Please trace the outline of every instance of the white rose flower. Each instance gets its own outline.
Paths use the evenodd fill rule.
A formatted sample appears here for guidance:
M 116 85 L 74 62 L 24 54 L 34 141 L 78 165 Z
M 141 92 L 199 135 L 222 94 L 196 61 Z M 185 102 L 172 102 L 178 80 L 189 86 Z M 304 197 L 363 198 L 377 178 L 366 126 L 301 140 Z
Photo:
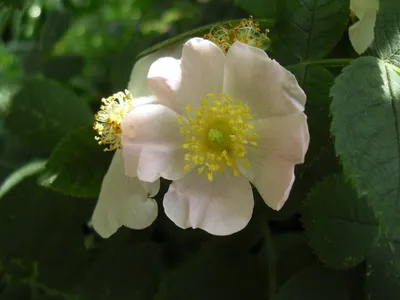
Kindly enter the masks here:
M 157 60 L 150 68 L 148 77 L 150 88 L 158 99 L 159 104 L 151 104 L 139 107 L 127 114 L 122 123 L 122 147 L 143 147 L 138 161 L 124 151 L 125 167 L 137 172 L 139 179 L 150 182 L 160 177 L 174 180 L 164 198 L 163 204 L 167 216 L 180 228 L 200 228 L 214 235 L 228 235 L 243 229 L 248 223 L 252 215 L 254 203 L 250 181 L 255 185 L 269 207 L 280 210 L 287 199 L 295 178 L 294 171 L 295 164 L 302 163 L 309 144 L 309 135 L 304 108 L 306 96 L 293 75 L 269 57 L 263 50 L 238 42 L 232 45 L 226 55 L 213 43 L 201 38 L 193 38 L 184 44 L 181 60 L 167 57 Z
M 128 174 L 125 172 L 121 146 L 121 122 L 126 114 L 142 105 L 153 103 L 157 100 L 152 96 L 147 84 L 147 75 L 151 64 L 159 58 L 168 55 L 175 57 L 180 57 L 182 50 L 182 43 L 151 54 L 139 60 L 135 65 L 132 71 L 127 91 L 118 93 L 108 98 L 103 100 L 103 105 L 96 117 L 95 129 L 100 134 L 96 138 L 101 145 L 108 145 L 108 151 L 116 150 L 109 168 L 103 180 L 98 201 L 92 217 L 91 223 L 95 231 L 103 238 L 108 238 L 123 225 L 132 229 L 142 229 L 151 225 L 157 217 L 158 209 L 156 201 L 152 197 L 158 193 L 160 183 L 158 179 L 151 182 L 143 182 L 136 177 L 136 172 Z M 136 163 L 141 149 L 137 147 L 129 147 L 130 162 Z
M 377 12 L 379 8 L 379 0 L 350 0 L 350 10 L 356 15 L 359 20 L 349 27 L 349 38 L 352 45 L 355 50 L 358 54 L 363 54 L 372 43 L 374 39 L 374 30 Z

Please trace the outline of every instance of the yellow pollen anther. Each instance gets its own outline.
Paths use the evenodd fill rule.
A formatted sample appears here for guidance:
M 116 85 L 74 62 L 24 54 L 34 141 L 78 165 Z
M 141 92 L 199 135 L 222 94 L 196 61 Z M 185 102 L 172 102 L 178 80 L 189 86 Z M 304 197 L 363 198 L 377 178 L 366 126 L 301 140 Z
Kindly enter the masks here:
M 238 168 L 239 164 L 246 168 L 249 168 L 249 162 L 246 157 L 248 147 L 257 147 L 256 136 L 254 130 L 254 126 L 250 123 L 252 119 L 247 105 L 243 105 L 240 101 L 234 101 L 229 97 L 223 93 L 217 96 L 213 94 L 208 94 L 201 99 L 200 106 L 193 110 L 191 106 L 187 106 L 187 118 L 188 122 L 183 122 L 182 117 L 178 117 L 178 121 L 181 125 L 180 132 L 185 138 L 185 143 L 181 146 L 188 151 L 183 158 L 187 163 L 184 167 L 185 172 L 196 166 L 198 174 L 205 173 L 208 180 L 212 181 L 217 171 L 224 171 L 226 167 L 231 168 L 234 176 L 240 176 Z
M 119 92 L 107 98 L 103 98 L 102 101 L 103 105 L 100 107 L 100 111 L 95 115 L 96 122 L 94 124 L 93 129 L 98 132 L 98 136 L 94 137 L 98 141 L 99 145 L 108 145 L 108 148 L 105 148 L 104 151 L 111 151 L 121 147 L 120 141 L 121 135 L 121 128 L 120 124 L 124 116 L 131 111 L 134 107 L 134 103 L 132 96 L 128 90 L 123 91 L 125 92 Z
M 260 33 L 259 23 L 253 21 L 253 17 L 249 15 L 249 19 L 243 19 L 239 22 L 234 24 L 230 23 L 222 26 L 218 25 L 212 28 L 210 32 L 203 37 L 208 39 L 220 47 L 220 49 L 226 53 L 231 45 L 236 41 L 239 41 L 243 43 L 263 49 L 267 49 L 269 41 L 267 34 L 270 30 L 265 30 L 265 33 Z

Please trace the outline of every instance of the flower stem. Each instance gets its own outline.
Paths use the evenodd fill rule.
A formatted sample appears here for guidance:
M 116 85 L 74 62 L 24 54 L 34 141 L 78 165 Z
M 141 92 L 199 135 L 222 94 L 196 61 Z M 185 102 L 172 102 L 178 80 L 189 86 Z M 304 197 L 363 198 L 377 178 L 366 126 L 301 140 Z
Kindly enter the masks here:
M 350 58 L 340 58 L 336 59 L 325 59 L 305 61 L 299 62 L 299 65 L 303 64 L 304 65 L 320 65 L 330 67 L 337 67 L 346 66 L 351 63 L 354 59 Z M 291 66 L 286 66 L 288 67 L 292 67 L 295 65 L 289 65 Z

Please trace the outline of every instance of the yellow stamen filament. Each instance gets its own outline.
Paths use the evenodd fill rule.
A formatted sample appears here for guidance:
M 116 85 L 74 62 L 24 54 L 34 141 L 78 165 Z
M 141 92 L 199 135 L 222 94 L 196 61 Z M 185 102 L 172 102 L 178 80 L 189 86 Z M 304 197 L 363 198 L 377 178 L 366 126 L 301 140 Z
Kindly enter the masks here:
M 250 165 L 246 156 L 248 147 L 257 147 L 256 139 L 257 135 L 254 131 L 254 126 L 251 124 L 252 118 L 249 112 L 249 105 L 244 105 L 239 101 L 234 101 L 228 96 L 222 93 L 218 97 L 213 94 L 208 94 L 202 98 L 200 106 L 193 112 L 191 105 L 187 107 L 187 122 L 183 122 L 182 117 L 178 117 L 178 121 L 181 125 L 180 131 L 185 137 L 185 143 L 181 146 L 188 151 L 183 158 L 187 163 L 184 167 L 185 172 L 196 166 L 198 174 L 205 174 L 210 181 L 214 180 L 215 173 L 219 171 L 224 171 L 227 167 L 231 168 L 234 176 L 239 176 L 238 163 L 247 169 Z
M 109 145 L 103 151 L 112 151 L 121 147 L 120 141 L 121 137 L 121 122 L 124 116 L 134 108 L 133 98 L 129 91 L 125 90 L 124 92 L 119 92 L 107 98 L 102 99 L 103 104 L 100 108 L 100 110 L 95 116 L 96 121 L 93 127 L 99 134 L 95 137 L 99 145 Z
M 249 16 L 249 19 L 242 19 L 238 24 L 234 24 L 230 23 L 222 26 L 218 25 L 211 29 L 210 33 L 206 34 L 204 37 L 215 43 L 217 45 L 226 53 L 229 49 L 229 48 L 235 41 L 239 41 L 246 44 L 260 48 L 266 49 L 269 39 L 267 36 L 269 29 L 265 30 L 265 33 L 261 33 L 258 22 L 254 22 L 252 16 Z

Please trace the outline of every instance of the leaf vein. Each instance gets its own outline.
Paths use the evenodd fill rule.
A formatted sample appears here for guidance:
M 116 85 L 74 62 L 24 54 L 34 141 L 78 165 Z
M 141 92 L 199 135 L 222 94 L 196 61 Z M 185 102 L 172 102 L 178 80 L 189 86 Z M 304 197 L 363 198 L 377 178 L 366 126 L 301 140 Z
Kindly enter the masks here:
M 394 118 L 396 137 L 397 143 L 398 157 L 400 158 L 400 138 L 399 133 L 400 135 L 399 128 L 399 121 L 397 115 L 397 111 L 393 89 L 390 81 L 390 77 L 388 67 L 385 63 L 385 70 L 388 83 L 388 87 L 391 98 L 391 101 Z M 400 177 L 398 173 L 398 181 L 396 197 L 396 206 L 397 208 L 399 204 L 400 188 Z M 399 158 L 398 161 L 398 170 L 400 170 L 400 160 Z

